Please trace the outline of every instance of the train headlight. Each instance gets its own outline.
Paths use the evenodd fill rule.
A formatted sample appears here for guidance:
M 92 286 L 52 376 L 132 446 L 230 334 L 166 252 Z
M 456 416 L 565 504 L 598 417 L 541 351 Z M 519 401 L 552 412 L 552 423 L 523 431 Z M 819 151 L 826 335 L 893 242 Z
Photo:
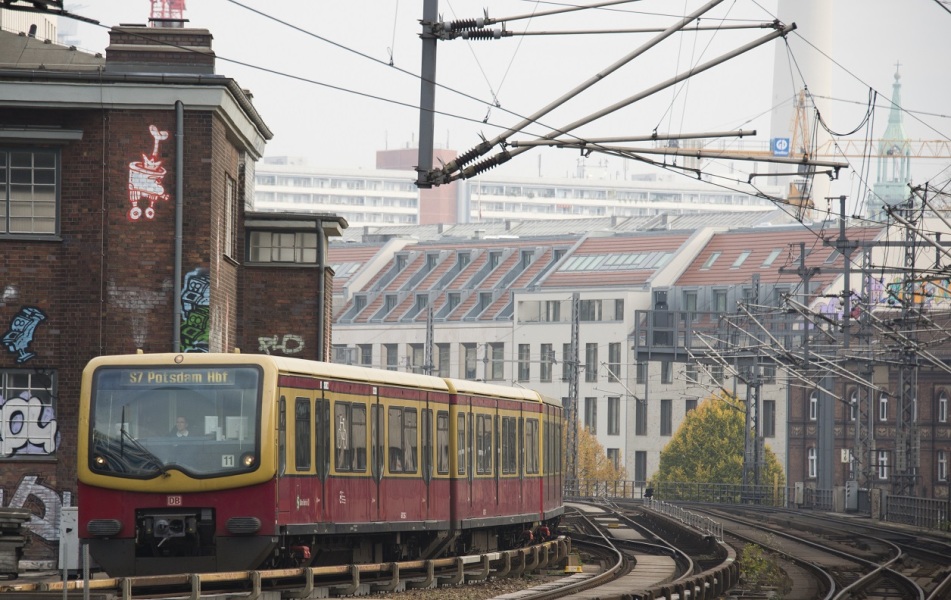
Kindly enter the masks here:
M 103 456 L 99 455 L 95 455 L 93 458 L 93 462 L 97 468 L 105 468 L 107 464 L 106 460 Z
M 242 466 L 246 468 L 252 467 L 255 463 L 255 457 L 253 453 L 245 453 L 240 460 Z

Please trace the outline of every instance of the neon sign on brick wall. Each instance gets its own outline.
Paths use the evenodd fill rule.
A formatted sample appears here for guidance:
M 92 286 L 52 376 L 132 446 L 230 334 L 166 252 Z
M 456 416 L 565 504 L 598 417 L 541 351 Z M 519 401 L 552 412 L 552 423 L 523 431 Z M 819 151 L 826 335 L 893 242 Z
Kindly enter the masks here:
M 142 161 L 136 161 L 129 163 L 129 177 L 128 181 L 130 208 L 128 216 L 130 220 L 137 221 L 144 215 L 146 219 L 151 220 L 155 215 L 155 202 L 160 201 L 167 201 L 169 197 L 163 186 L 163 180 L 167 171 L 162 165 L 162 161 L 158 160 L 160 142 L 168 139 L 168 131 L 159 130 L 155 125 L 150 125 L 149 130 L 154 140 L 151 157 L 142 153 Z

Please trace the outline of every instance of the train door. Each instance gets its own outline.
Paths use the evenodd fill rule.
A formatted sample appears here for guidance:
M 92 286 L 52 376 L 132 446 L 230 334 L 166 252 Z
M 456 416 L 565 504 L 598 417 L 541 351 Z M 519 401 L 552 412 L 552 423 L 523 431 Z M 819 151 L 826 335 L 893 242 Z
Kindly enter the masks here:
M 334 396 L 329 435 L 334 440 L 330 459 L 335 486 L 330 492 L 329 500 L 338 504 L 342 510 L 337 513 L 349 522 L 362 522 L 373 519 L 375 511 L 376 484 L 371 477 L 367 477 L 367 409 L 366 396 L 338 394 Z
M 420 426 L 421 443 L 420 464 L 425 503 L 422 518 L 429 520 L 434 517 L 433 503 L 439 500 L 432 496 L 433 462 L 433 411 L 427 394 L 427 400 L 422 412 Z
M 502 446 L 501 441 L 501 420 L 498 411 L 498 401 L 496 401 L 495 412 L 493 419 L 494 425 L 492 436 L 494 444 L 493 451 L 493 462 L 492 466 L 493 470 L 494 488 L 494 492 L 496 508 L 501 504 L 501 472 L 502 468 L 501 459 Z
M 330 403 L 327 392 L 327 382 L 323 382 L 319 396 L 315 399 L 314 408 L 314 421 L 315 433 L 314 437 L 316 478 L 311 477 L 312 502 L 316 504 L 315 510 L 317 515 L 324 520 L 330 520 L 334 517 L 328 513 L 333 509 L 328 504 L 329 499 L 328 488 L 329 464 L 330 425 L 329 421 Z
M 286 426 L 287 419 L 286 414 L 287 409 L 285 396 L 281 395 L 279 403 L 278 413 L 277 448 L 278 464 L 275 490 L 277 491 L 277 496 L 276 500 L 278 515 L 278 522 L 285 523 L 290 512 L 292 493 L 284 487 L 289 484 L 286 475 L 286 439 L 287 437 Z

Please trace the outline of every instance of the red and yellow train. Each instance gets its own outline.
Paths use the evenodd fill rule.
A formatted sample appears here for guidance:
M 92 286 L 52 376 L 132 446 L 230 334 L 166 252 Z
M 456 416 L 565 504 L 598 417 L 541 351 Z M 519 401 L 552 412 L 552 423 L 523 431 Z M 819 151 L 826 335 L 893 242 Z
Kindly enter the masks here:
M 112 576 L 242 570 L 260 568 L 435 558 L 461 552 L 486 552 L 519 546 L 527 529 L 554 526 L 562 513 L 562 407 L 532 391 L 483 383 L 262 355 L 228 354 L 141 354 L 95 358 L 83 373 L 78 439 L 79 533 L 99 566 Z

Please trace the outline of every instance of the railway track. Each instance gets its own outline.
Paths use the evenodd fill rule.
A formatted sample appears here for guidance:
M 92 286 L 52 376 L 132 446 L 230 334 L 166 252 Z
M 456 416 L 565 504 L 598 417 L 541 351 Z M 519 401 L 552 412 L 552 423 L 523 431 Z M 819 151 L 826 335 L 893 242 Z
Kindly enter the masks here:
M 880 599 L 906 598 L 919 600 L 946 598 L 951 581 L 946 555 L 940 554 L 941 549 L 917 546 L 907 535 L 878 527 L 869 527 L 799 512 L 791 513 L 777 509 L 757 509 L 745 507 L 736 509 L 693 507 L 695 511 L 704 513 L 722 521 L 726 538 L 737 540 L 736 544 L 754 543 L 783 558 L 783 568 L 789 576 L 792 587 L 782 592 L 786 599 L 810 598 L 843 599 L 849 598 Z

